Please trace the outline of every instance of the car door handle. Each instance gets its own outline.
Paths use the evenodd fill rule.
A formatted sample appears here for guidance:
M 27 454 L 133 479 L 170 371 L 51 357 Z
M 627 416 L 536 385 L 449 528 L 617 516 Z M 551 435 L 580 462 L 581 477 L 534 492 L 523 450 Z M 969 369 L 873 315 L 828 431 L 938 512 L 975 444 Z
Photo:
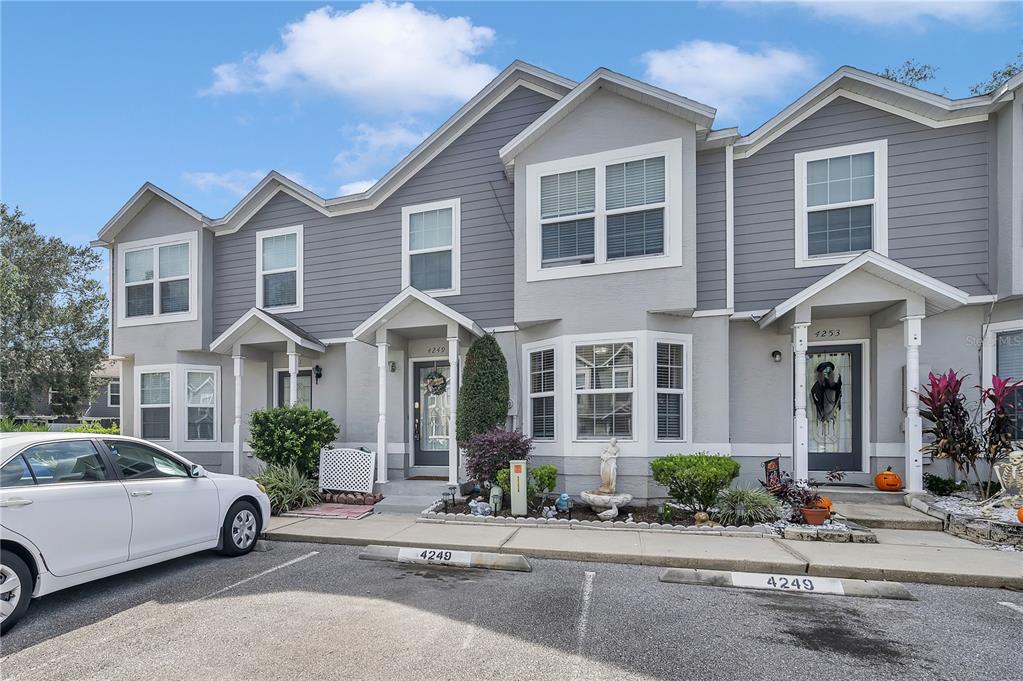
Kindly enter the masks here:
M 26 506 L 32 504 L 34 500 L 22 498 L 12 498 L 6 500 L 0 501 L 0 507 L 17 507 Z
M 144 490 L 139 491 L 132 491 L 128 494 L 133 497 L 143 497 L 150 496 L 154 493 L 152 491 Z

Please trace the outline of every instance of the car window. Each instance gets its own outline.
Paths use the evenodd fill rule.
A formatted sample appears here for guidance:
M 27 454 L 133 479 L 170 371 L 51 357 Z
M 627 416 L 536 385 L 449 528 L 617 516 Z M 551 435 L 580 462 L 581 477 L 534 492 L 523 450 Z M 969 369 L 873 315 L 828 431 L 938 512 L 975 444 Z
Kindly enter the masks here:
M 123 478 L 127 480 L 173 477 L 189 477 L 189 473 L 181 463 L 151 447 L 130 441 L 107 440 L 106 443 Z
M 109 478 L 102 460 L 91 441 L 83 440 L 75 440 L 41 444 L 28 448 L 23 454 L 39 484 L 69 483 L 74 482 L 103 481 Z
M 0 487 L 14 487 L 19 486 L 34 485 L 35 482 L 29 469 L 22 456 L 18 455 L 0 469 Z

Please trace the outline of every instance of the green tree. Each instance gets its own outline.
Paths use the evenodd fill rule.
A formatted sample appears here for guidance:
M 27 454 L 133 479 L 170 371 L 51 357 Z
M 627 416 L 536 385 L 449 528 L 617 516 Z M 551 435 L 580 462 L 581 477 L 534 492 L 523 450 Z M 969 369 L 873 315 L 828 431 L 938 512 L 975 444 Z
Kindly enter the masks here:
M 922 64 L 913 59 L 909 59 L 896 67 L 887 67 L 877 75 L 893 81 L 914 87 L 918 87 L 922 83 L 930 81 L 934 79 L 939 68 L 929 64 Z
M 977 96 L 986 94 L 996 89 L 1017 74 L 1023 71 L 1023 52 L 1019 52 L 1014 59 L 1002 67 L 993 71 L 987 80 L 975 84 L 970 87 L 971 94 Z
M 33 398 L 52 388 L 61 398 L 54 409 L 70 415 L 77 414 L 88 402 L 91 390 L 90 375 L 105 358 L 108 339 L 107 297 L 93 274 L 101 265 L 101 257 L 88 246 L 74 246 L 58 238 L 39 234 L 34 223 L 27 221 L 20 210 L 0 203 L 0 399 L 9 413 L 24 413 L 32 410 Z
M 486 432 L 504 426 L 507 420 L 509 403 L 509 382 L 506 360 L 494 336 L 488 334 L 476 339 L 466 356 L 457 408 L 456 437 L 461 447 L 465 445 L 473 435 Z

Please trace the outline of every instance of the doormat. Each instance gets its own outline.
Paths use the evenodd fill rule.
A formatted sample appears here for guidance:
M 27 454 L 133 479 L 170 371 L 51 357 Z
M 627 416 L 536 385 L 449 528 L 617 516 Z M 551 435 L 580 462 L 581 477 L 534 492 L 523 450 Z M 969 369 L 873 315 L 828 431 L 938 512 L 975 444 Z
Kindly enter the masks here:
M 363 505 L 328 503 L 321 503 L 316 505 L 280 514 L 286 517 L 323 518 L 333 518 L 357 520 L 373 513 L 373 505 Z
M 429 481 L 447 481 L 449 477 L 443 476 L 414 476 L 406 478 L 406 480 Z

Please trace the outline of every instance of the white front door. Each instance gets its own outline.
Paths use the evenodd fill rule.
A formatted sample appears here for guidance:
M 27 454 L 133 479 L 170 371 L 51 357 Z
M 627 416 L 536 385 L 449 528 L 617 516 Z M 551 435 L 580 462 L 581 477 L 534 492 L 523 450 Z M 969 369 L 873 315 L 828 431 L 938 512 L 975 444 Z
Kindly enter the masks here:
M 192 478 L 182 463 L 152 447 L 129 441 L 109 440 L 106 443 L 119 470 L 130 500 L 133 523 L 129 552 L 129 560 L 217 540 L 223 519 L 219 517 L 219 500 L 217 488 L 208 477 Z
M 131 526 L 131 512 L 125 488 L 107 468 L 91 440 L 85 439 L 46 443 L 30 447 L 3 467 L 0 491 L 0 519 L 5 527 L 31 540 L 43 554 L 50 572 L 58 576 L 66 576 L 127 561 Z

